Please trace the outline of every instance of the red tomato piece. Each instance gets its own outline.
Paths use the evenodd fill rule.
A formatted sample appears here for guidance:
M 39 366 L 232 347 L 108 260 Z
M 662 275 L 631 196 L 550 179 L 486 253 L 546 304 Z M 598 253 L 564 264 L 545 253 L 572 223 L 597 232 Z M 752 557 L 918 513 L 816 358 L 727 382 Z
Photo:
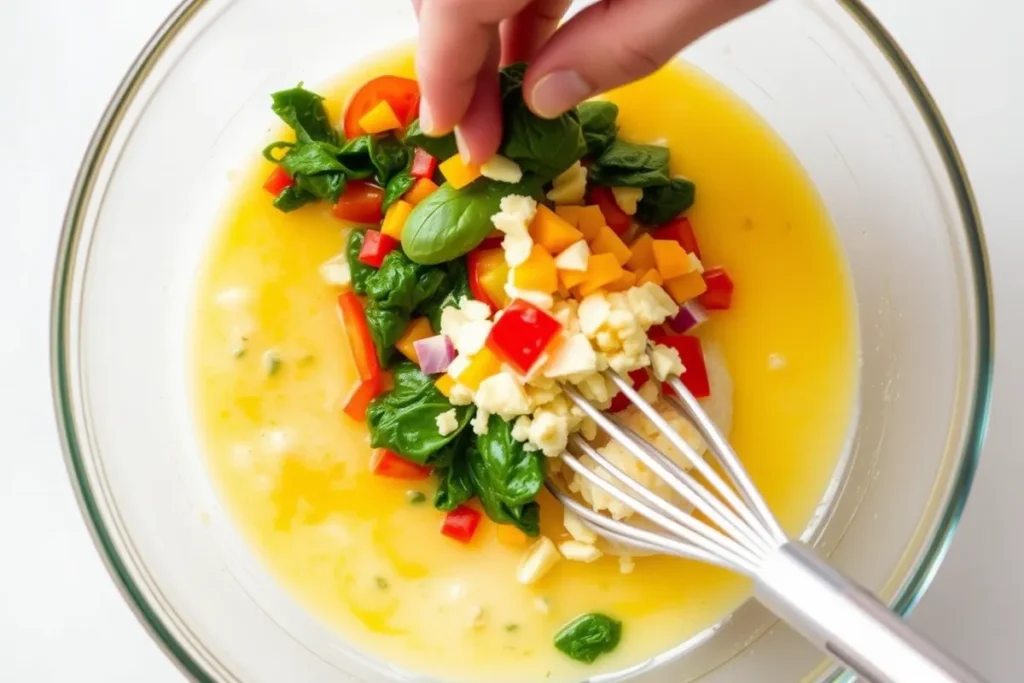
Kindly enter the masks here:
M 660 344 L 673 348 L 678 352 L 685 370 L 680 378 L 685 387 L 698 399 L 710 397 L 710 384 L 700 341 L 697 337 L 686 335 L 650 335 L 652 343 Z M 663 393 L 674 395 L 674 391 L 667 382 L 662 385 Z
M 387 254 L 399 247 L 399 241 L 392 237 L 384 234 L 376 230 L 367 230 L 358 257 L 358 261 L 375 268 L 380 268 Z
M 625 233 L 631 227 L 631 219 L 618 205 L 610 188 L 602 186 L 595 186 L 588 192 L 588 203 L 597 205 L 600 209 L 608 226 L 618 235 Z
M 701 258 L 701 254 L 697 240 L 690 221 L 685 217 L 677 217 L 657 229 L 650 234 L 655 240 L 673 240 L 678 242 L 684 248 L 686 252 L 695 254 L 699 258 Z
M 358 121 L 382 101 L 387 101 L 404 128 L 415 120 L 419 115 L 420 91 L 418 84 L 415 80 L 394 76 L 382 76 L 370 80 L 359 89 L 348 104 L 344 118 L 345 135 L 349 140 L 365 134 Z
M 474 534 L 481 520 L 481 512 L 465 505 L 461 506 L 447 513 L 441 528 L 441 534 L 463 543 L 468 543 Z
M 371 225 L 379 224 L 382 220 L 382 208 L 385 190 L 369 183 L 362 181 L 349 181 L 333 210 L 334 214 L 340 219 L 356 223 Z
M 438 167 L 438 160 L 427 152 L 420 148 L 416 148 L 410 170 L 410 175 L 419 178 L 425 178 L 429 179 L 433 177 Z
M 698 297 L 698 302 L 708 310 L 726 310 L 731 307 L 734 284 L 724 268 L 717 267 L 705 270 L 703 277 L 707 286 L 707 291 Z
M 503 286 L 507 280 L 508 268 L 504 255 L 504 251 L 500 248 L 484 248 L 483 246 L 470 252 L 467 256 L 467 266 L 469 285 L 474 298 L 479 301 L 486 303 L 493 311 L 500 310 L 508 300 Z
M 377 448 L 372 452 L 370 464 L 371 470 L 375 475 L 389 478 L 405 480 L 421 480 L 429 477 L 432 471 L 431 467 L 412 462 L 403 458 L 393 451 L 383 448 Z
M 282 193 L 286 189 L 294 184 L 294 180 L 290 177 L 284 169 L 278 166 L 274 170 L 267 178 L 263 186 L 264 189 L 275 197 Z
M 505 310 L 500 318 L 493 326 L 487 341 L 487 346 L 504 361 L 523 374 L 527 374 L 562 328 L 561 324 L 549 314 L 536 306 L 521 299 L 515 299 Z
M 638 390 L 651 378 L 645 369 L 639 369 L 629 372 L 628 376 L 632 383 L 633 389 Z M 632 403 L 621 391 L 613 397 L 609 412 L 616 413 L 623 411 Z

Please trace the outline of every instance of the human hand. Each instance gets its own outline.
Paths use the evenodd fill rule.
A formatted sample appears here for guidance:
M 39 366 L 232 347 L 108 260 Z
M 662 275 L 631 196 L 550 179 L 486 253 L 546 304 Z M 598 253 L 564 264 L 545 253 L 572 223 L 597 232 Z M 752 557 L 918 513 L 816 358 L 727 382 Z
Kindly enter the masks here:
M 558 27 L 572 0 L 412 0 L 421 25 L 416 64 L 422 95 L 420 123 L 426 133 L 439 136 L 454 129 L 461 154 L 473 163 L 482 163 L 496 152 L 501 142 L 501 115 L 497 66 L 520 61 L 530 62 L 523 90 L 527 105 L 540 117 L 555 117 L 587 98 L 649 74 L 672 58 L 679 50 L 707 32 L 760 5 L 767 0 L 600 0 Z

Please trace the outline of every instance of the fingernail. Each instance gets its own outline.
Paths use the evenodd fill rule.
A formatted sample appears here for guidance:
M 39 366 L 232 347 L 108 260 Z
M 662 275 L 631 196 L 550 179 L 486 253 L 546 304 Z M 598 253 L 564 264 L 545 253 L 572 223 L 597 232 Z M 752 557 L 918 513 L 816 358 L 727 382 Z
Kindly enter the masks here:
M 530 100 L 531 107 L 537 115 L 546 118 L 554 118 L 560 115 L 591 95 L 594 89 L 578 72 L 570 70 L 563 70 L 551 73 L 541 78 L 532 89 Z
M 455 126 L 454 131 L 454 135 L 459 153 L 462 160 L 465 164 L 469 164 L 471 160 L 469 151 L 459 126 Z
M 430 108 L 428 103 L 425 99 L 420 102 L 419 122 L 421 130 L 428 135 L 434 135 L 434 125 Z

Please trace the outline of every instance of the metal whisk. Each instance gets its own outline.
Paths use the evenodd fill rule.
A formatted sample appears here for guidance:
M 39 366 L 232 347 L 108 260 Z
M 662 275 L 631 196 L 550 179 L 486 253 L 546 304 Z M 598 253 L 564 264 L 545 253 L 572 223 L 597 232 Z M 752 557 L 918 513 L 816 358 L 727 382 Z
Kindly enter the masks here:
M 572 388 L 565 388 L 570 398 L 613 439 L 622 445 L 702 515 L 702 519 L 649 490 L 614 465 L 579 435 L 570 441 L 580 454 L 585 454 L 621 488 L 567 452 L 560 457 L 564 465 L 653 524 L 649 529 L 614 519 L 578 502 L 573 495 L 551 480 L 547 485 L 555 496 L 601 536 L 620 545 L 707 562 L 750 576 L 755 582 L 755 597 L 809 640 L 872 683 L 982 683 L 981 678 L 919 636 L 872 595 L 830 567 L 799 542 L 789 539 L 773 516 L 730 445 L 693 396 L 677 378 L 669 381 L 678 396 L 663 396 L 676 410 L 691 420 L 708 445 L 708 450 L 728 476 L 728 483 L 622 376 L 609 371 L 608 376 L 641 412 L 649 419 L 689 461 L 706 485 L 613 417 L 597 409 Z

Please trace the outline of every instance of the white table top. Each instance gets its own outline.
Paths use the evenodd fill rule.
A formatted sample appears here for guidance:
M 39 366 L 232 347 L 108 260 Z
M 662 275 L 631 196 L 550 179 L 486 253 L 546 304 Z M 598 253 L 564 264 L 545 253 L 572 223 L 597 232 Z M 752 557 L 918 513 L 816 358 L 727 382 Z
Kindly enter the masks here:
M 48 316 L 50 279 L 61 219 L 73 175 L 98 116 L 132 58 L 177 0 L 5 0 L 0 11 L 0 69 L 4 90 L 0 105 L 4 153 L 0 155 L 0 184 L 7 218 L 0 260 L 0 355 L 6 366 L 0 382 L 0 432 L 7 441 L 0 458 L 0 681 L 180 682 L 184 680 L 139 625 L 104 570 L 81 519 L 68 482 L 51 409 L 48 369 Z M 876 0 L 870 2 L 919 68 L 944 113 L 965 160 L 982 211 L 995 280 L 998 359 L 989 437 L 963 525 L 934 584 L 911 619 L 918 627 L 994 681 L 1019 681 L 1024 673 L 1024 550 L 1020 527 L 1024 514 L 1024 423 L 1011 397 L 1024 391 L 1024 271 L 1024 229 L 1021 224 L 1024 183 L 1024 43 L 1018 35 L 1024 22 L 1024 5 L 1013 0 Z

